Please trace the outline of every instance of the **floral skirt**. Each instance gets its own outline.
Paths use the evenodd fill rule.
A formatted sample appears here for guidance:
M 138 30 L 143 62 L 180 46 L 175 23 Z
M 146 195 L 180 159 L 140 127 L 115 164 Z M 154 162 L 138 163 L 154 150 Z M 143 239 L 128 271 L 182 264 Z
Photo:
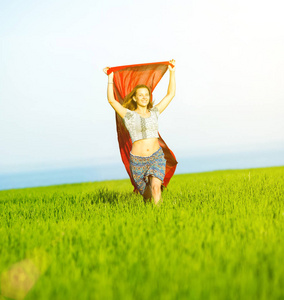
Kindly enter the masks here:
M 142 196 L 144 194 L 146 187 L 149 181 L 147 176 L 152 176 L 158 178 L 163 182 L 165 176 L 166 162 L 162 148 L 161 147 L 150 156 L 145 157 L 133 155 L 130 151 L 130 168 L 133 180 L 135 181 L 136 186 Z

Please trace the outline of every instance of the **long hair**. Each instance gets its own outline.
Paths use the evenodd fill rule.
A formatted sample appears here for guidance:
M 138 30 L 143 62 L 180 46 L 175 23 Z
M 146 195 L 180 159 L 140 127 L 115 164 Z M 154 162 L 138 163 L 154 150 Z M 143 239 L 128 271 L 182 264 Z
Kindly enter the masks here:
M 133 100 L 133 96 L 135 96 L 138 89 L 141 88 L 147 88 L 149 93 L 150 99 L 148 100 L 150 100 L 147 106 L 147 109 L 151 109 L 153 107 L 152 98 L 151 92 L 149 87 L 145 85 L 141 84 L 139 85 L 137 85 L 124 99 L 123 107 L 128 108 L 128 109 L 133 111 L 136 110 L 137 106 L 137 105 L 136 101 Z

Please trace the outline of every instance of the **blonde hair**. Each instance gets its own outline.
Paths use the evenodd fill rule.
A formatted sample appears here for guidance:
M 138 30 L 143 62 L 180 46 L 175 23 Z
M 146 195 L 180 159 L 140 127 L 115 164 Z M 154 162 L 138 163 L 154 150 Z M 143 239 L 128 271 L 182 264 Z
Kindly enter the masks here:
M 136 93 L 138 89 L 143 88 L 147 88 L 149 93 L 150 99 L 150 100 L 147 106 L 147 109 L 149 109 L 153 108 L 152 97 L 150 89 L 148 86 L 141 84 L 139 85 L 137 85 L 124 99 L 123 107 L 128 108 L 128 109 L 133 111 L 136 110 L 137 106 L 137 105 L 136 101 L 133 100 L 133 96 L 136 96 Z

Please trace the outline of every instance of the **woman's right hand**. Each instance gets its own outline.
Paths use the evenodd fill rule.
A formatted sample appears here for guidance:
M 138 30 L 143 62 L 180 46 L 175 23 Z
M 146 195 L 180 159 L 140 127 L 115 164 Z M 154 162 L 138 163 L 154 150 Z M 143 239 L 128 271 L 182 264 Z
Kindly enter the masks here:
M 107 71 L 111 68 L 107 67 L 103 69 L 103 71 L 107 76 Z
M 108 78 L 112 80 L 113 79 L 113 75 L 114 75 L 112 71 L 108 76 Z M 111 68 L 107 67 L 103 69 L 103 71 L 107 76 L 107 71 Z

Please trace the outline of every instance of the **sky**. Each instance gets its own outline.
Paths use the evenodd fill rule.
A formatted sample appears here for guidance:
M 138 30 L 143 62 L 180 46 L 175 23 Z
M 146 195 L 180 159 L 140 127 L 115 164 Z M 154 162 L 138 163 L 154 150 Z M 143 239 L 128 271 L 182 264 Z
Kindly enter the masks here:
M 231 1 L 217 0 L 213 1 L 207 0 L 168 1 L 162 0 L 140 2 L 123 0 L 118 1 L 64 0 L 37 1 L 33 0 L 2 0 L 0 4 L 0 172 L 10 172 L 46 169 L 70 166 L 113 164 L 121 161 L 117 139 L 114 112 L 106 98 L 107 76 L 102 72 L 103 67 L 165 61 L 175 59 L 177 88 L 175 97 L 159 119 L 159 132 L 177 158 L 201 155 L 251 151 L 259 149 L 284 150 L 284 32 L 283 3 L 279 0 L 262 1 L 250 0 Z M 158 103 L 166 94 L 169 76 L 167 71 L 154 92 L 154 100 Z

